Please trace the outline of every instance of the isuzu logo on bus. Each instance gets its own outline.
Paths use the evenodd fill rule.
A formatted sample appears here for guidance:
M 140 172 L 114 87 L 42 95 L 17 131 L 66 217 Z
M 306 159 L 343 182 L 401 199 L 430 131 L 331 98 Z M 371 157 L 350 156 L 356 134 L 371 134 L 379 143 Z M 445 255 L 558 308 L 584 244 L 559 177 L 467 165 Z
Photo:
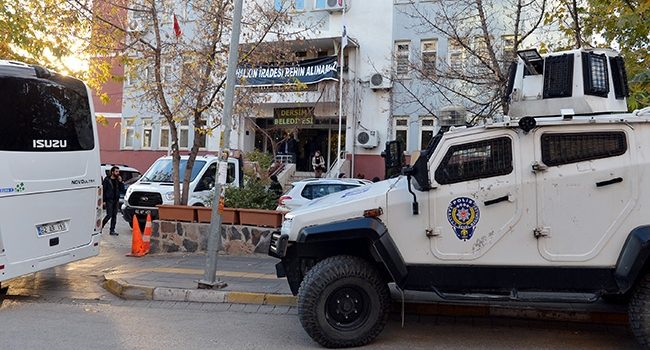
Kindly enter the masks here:
M 33 148 L 66 148 L 67 146 L 67 140 L 51 140 L 39 139 L 37 140 L 33 140 Z

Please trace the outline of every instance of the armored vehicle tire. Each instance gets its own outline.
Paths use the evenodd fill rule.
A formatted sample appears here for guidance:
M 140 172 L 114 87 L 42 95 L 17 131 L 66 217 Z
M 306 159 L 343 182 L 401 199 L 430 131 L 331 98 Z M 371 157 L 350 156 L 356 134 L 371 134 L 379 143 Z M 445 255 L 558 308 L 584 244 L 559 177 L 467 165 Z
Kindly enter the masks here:
M 306 275 L 301 285 L 298 296 L 298 311 L 301 324 L 310 337 L 323 346 L 333 348 L 361 346 L 367 344 L 376 338 L 383 329 L 387 321 L 390 304 L 390 296 L 387 284 L 375 267 L 363 259 L 351 256 L 336 256 L 325 259 L 314 266 Z
M 645 348 L 650 348 L 650 273 L 647 273 L 638 283 L 630 300 L 628 308 L 629 320 L 630 327 L 632 330 L 638 342 Z

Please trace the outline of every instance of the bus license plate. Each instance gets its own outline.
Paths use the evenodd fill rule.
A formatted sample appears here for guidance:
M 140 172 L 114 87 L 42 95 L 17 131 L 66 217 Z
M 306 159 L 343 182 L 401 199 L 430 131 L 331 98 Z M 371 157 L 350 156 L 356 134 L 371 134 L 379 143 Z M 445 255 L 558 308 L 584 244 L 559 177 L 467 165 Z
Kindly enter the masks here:
M 51 223 L 42 224 L 37 226 L 37 230 L 38 236 L 42 236 L 59 233 L 64 232 L 68 230 L 68 224 L 67 220 L 65 221 L 59 221 Z

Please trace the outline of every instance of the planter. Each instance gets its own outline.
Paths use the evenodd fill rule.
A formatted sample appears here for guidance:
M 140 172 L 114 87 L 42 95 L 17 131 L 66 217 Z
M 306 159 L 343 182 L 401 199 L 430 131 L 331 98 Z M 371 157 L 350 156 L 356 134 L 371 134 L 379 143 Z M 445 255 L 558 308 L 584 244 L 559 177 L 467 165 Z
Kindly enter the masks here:
M 195 222 L 196 220 L 196 207 L 191 206 L 173 205 L 158 205 L 158 216 L 160 220 L 174 221 Z
M 232 208 L 224 208 L 222 215 L 222 224 L 230 224 L 235 225 L 239 224 L 239 214 L 238 209 Z M 196 207 L 197 219 L 199 223 L 211 223 L 212 210 L 211 208 L 201 207 Z
M 283 216 L 282 212 L 272 210 L 250 209 L 245 209 L 239 208 L 239 217 L 241 225 L 259 226 L 264 227 L 269 227 L 276 228 L 281 226 Z

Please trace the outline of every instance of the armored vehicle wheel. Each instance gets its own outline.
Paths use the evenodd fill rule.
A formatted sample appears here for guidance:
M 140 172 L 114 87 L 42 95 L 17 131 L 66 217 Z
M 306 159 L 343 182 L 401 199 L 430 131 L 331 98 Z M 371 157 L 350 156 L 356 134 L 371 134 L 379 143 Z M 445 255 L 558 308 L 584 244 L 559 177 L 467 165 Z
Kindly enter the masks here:
M 317 342 L 323 346 L 332 348 L 360 346 L 367 344 L 376 338 L 383 329 L 387 321 L 390 304 L 390 297 L 387 284 L 375 267 L 368 262 L 360 258 L 349 256 L 336 256 L 325 259 L 314 266 L 307 274 L 300 287 L 298 298 L 298 306 L 300 322 L 308 334 Z
M 633 293 L 628 306 L 629 322 L 632 330 L 638 342 L 645 348 L 650 348 L 650 274 L 646 274 L 638 283 Z

